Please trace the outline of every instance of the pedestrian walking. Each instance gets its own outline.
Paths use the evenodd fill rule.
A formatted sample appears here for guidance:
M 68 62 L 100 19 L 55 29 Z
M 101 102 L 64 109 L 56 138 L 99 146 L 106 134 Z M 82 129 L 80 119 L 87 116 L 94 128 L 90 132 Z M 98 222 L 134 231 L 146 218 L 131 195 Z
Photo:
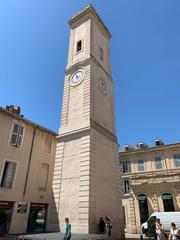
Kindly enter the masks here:
M 105 217 L 106 228 L 107 234 L 109 238 L 109 240 L 111 239 L 111 234 L 112 230 L 111 232 L 112 226 L 110 219 L 107 217 Z
M 66 226 L 65 227 L 64 240 L 70 240 L 71 238 L 71 224 L 69 222 L 69 218 L 66 217 L 65 220 Z

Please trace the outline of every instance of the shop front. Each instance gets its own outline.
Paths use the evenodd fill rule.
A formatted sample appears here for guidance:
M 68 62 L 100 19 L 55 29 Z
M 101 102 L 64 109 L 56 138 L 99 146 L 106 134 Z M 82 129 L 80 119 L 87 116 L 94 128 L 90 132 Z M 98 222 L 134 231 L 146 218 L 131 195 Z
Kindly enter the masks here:
M 11 218 L 12 212 L 14 204 L 14 202 L 8 201 L 0 201 L 0 236 L 2 236 L 6 234 L 7 232 L 8 234 Z
M 47 213 L 48 204 L 40 203 L 31 203 L 30 206 L 29 218 L 28 219 L 27 232 L 30 233 L 45 232 L 46 221 L 46 217 Z

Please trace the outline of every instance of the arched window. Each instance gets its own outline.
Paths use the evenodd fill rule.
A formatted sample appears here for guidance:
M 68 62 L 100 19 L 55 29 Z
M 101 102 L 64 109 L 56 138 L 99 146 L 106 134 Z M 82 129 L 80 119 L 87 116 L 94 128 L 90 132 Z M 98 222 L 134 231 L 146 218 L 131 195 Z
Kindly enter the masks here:
M 161 197 L 162 197 L 162 199 L 164 207 L 164 211 L 167 212 L 175 211 L 174 207 L 173 198 L 171 193 L 163 193 Z
M 41 166 L 39 177 L 39 189 L 43 191 L 45 191 L 47 188 L 48 177 L 49 171 L 49 165 L 45 163 L 42 163 Z
M 149 216 L 148 204 L 147 200 L 147 196 L 144 194 L 139 194 L 137 197 L 139 204 L 140 216 L 141 224 L 147 221 L 147 220 Z

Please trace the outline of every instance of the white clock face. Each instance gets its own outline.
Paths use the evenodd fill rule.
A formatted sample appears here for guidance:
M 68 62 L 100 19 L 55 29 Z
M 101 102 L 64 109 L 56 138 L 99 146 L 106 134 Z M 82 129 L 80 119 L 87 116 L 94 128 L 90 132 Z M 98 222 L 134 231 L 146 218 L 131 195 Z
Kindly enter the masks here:
M 108 90 L 106 81 L 101 77 L 100 77 L 98 81 L 98 86 L 100 90 L 103 94 L 107 94 L 107 90 Z
M 83 71 L 81 70 L 76 71 L 72 76 L 71 78 L 71 82 L 74 86 L 75 85 L 79 83 L 83 80 Z

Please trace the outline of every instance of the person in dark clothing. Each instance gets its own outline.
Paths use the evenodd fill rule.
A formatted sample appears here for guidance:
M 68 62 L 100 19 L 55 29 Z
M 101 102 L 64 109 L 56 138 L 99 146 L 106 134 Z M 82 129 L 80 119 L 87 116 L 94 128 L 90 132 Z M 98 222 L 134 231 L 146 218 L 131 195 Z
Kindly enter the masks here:
M 102 217 L 101 216 L 99 223 L 99 231 L 100 233 L 104 233 L 105 231 L 105 223 Z
M 150 240 L 151 239 L 157 240 L 156 225 L 156 216 L 152 216 L 148 221 L 148 229 L 147 234 Z

